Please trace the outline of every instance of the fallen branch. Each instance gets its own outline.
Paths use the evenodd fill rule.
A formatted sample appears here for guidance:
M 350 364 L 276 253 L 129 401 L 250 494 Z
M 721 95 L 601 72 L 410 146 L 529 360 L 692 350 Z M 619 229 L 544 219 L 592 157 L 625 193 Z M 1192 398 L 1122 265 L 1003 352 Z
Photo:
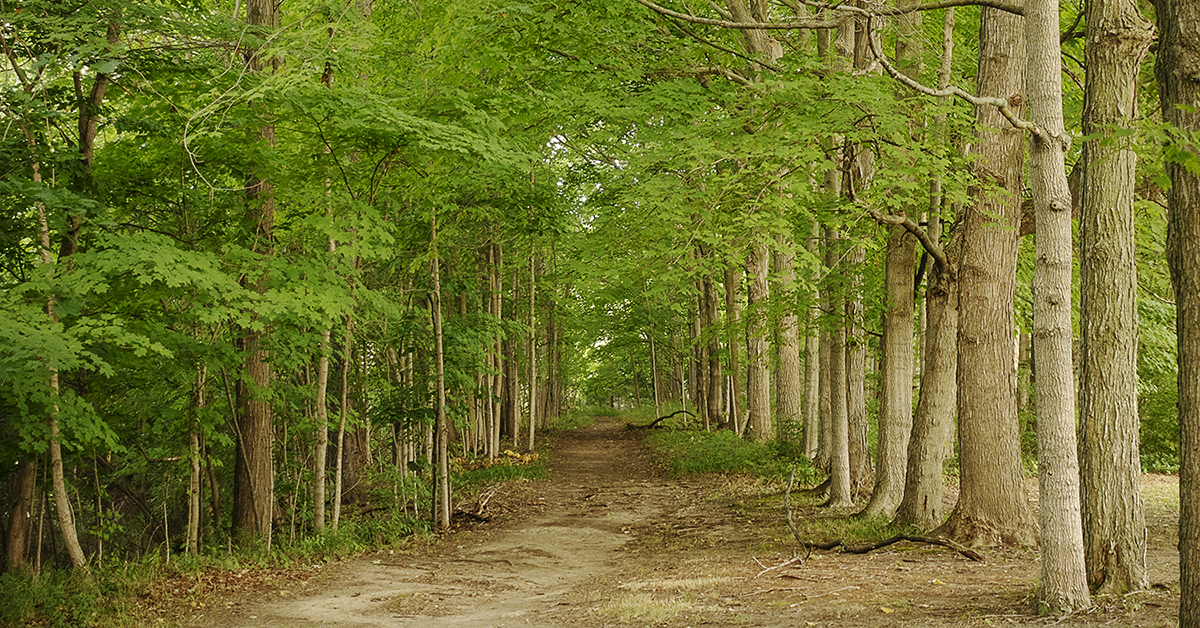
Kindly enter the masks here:
M 667 415 L 660 417 L 650 424 L 642 426 L 643 425 L 627 424 L 627 428 L 632 429 L 649 429 L 653 428 L 661 422 L 667 419 L 680 414 L 687 414 L 693 417 L 697 416 L 691 412 L 686 410 L 680 410 Z
M 912 542 L 932 544 L 949 548 L 954 550 L 972 561 L 983 562 L 987 560 L 985 556 L 958 543 L 947 539 L 905 534 L 897 534 L 893 537 L 874 543 L 868 543 L 852 546 L 846 545 L 842 539 L 819 542 L 804 542 L 803 545 L 811 549 L 829 550 L 842 545 L 844 553 L 857 554 L 864 554 L 890 545 L 903 540 Z

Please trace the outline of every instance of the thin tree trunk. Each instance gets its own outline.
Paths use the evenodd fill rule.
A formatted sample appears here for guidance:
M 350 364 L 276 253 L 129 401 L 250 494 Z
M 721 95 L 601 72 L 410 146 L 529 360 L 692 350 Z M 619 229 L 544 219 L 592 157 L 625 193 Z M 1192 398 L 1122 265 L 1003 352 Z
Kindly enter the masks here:
M 1134 210 L 1137 159 L 1132 138 L 1118 136 L 1116 128 L 1132 129 L 1136 113 L 1139 68 L 1154 35 L 1134 0 L 1091 0 L 1086 3 L 1086 20 L 1091 31 L 1103 34 L 1085 42 L 1086 84 L 1082 125 L 1085 137 L 1094 137 L 1083 145 L 1082 205 L 1080 214 L 1081 374 L 1079 406 L 1082 510 L 1088 584 L 1099 594 L 1122 594 L 1147 587 L 1145 516 L 1140 490 L 1139 420 L 1137 398 L 1137 280 Z
M 820 374 L 822 366 L 821 359 L 821 334 L 818 319 L 820 312 L 820 297 L 819 290 L 814 290 L 810 295 L 812 302 L 806 313 L 806 327 L 804 379 L 804 451 L 809 460 L 819 467 L 816 463 L 820 447 L 821 413 L 821 397 Z M 815 221 L 805 246 L 810 256 L 814 258 L 819 255 L 820 238 L 820 226 Z M 819 285 L 820 272 L 818 268 L 811 279 L 813 287 Z
M 727 366 L 730 373 L 729 408 L 729 423 L 736 428 L 740 426 L 743 414 L 742 402 L 743 394 L 741 381 L 740 346 L 738 329 L 741 323 L 741 309 L 738 295 L 742 280 L 738 267 L 729 264 L 724 270 L 724 278 L 726 317 L 726 339 L 728 350 Z
M 201 468 L 201 453 L 199 415 L 192 419 L 192 428 L 188 433 L 189 448 L 188 522 L 187 527 L 187 553 L 195 555 L 199 550 L 201 514 L 201 489 L 202 485 Z M 193 406 L 198 414 L 207 408 L 207 366 L 201 365 L 198 369 L 195 387 Z
M 437 481 L 434 486 L 436 509 L 436 529 L 443 532 L 449 531 L 451 514 L 451 490 L 449 472 L 449 420 L 446 410 L 447 401 L 445 375 L 440 267 L 437 242 L 436 218 L 432 230 L 432 237 L 434 249 L 431 264 L 431 271 L 433 286 L 431 310 L 433 315 L 436 350 L 436 382 L 437 394 L 436 437 L 436 469 Z M 532 447 L 532 429 L 529 443 Z
M 348 416 L 348 406 L 349 372 L 352 363 L 353 345 L 353 320 L 351 315 L 346 315 L 343 343 L 344 349 L 341 364 L 341 379 L 339 393 L 339 419 L 336 448 L 335 473 L 332 520 L 331 527 L 334 532 L 338 531 L 344 491 L 343 483 L 346 459 L 346 427 Z

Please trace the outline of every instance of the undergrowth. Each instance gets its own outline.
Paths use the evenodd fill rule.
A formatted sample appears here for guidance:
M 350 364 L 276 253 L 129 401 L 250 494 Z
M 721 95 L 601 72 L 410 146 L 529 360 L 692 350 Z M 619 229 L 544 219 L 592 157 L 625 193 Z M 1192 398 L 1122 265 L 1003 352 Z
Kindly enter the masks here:
M 171 594 L 147 594 L 163 588 L 164 581 L 206 574 L 290 569 L 333 562 L 365 553 L 404 546 L 429 534 L 427 486 L 408 486 L 410 501 L 404 500 L 387 508 L 360 508 L 354 513 L 344 513 L 337 531 L 309 532 L 292 538 L 281 529 L 276 531 L 274 541 L 269 548 L 264 541 L 234 548 L 219 540 L 210 540 L 199 555 L 183 554 L 162 546 L 137 560 L 114 560 L 89 565 L 88 572 L 47 566 L 40 574 L 0 572 L 0 627 L 131 628 L 151 624 L 170 625 L 162 614 L 170 604 Z M 543 478 L 549 475 L 545 463 L 548 451 L 531 454 L 508 452 L 497 460 L 484 462 L 457 457 L 454 479 L 456 502 L 469 501 L 489 486 L 501 482 Z M 391 488 L 378 490 L 373 502 L 386 504 L 396 501 Z M 147 600 L 166 597 L 167 602 L 151 605 Z M 421 517 L 413 517 L 414 508 Z
M 674 476 L 709 473 L 746 474 L 766 479 L 786 480 L 794 465 L 798 484 L 812 483 L 818 473 L 809 466 L 809 461 L 788 443 L 761 443 L 745 440 L 728 430 L 720 430 L 712 432 L 696 431 L 654 430 L 646 437 L 645 443 L 660 455 L 669 473 Z

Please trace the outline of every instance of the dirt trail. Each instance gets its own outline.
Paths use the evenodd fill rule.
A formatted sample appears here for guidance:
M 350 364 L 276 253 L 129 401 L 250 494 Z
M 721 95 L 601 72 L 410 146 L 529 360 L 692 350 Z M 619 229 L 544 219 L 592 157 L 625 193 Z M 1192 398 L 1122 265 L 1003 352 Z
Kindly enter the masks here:
M 1178 558 L 1170 522 L 1179 512 L 1150 512 L 1152 589 L 1067 618 L 1039 618 L 1028 606 L 1040 569 L 1035 550 L 993 552 L 986 563 L 975 563 L 942 548 L 900 544 L 866 555 L 819 553 L 800 565 L 764 572 L 790 558 L 794 547 L 778 507 L 778 489 L 735 478 L 717 477 L 671 480 L 661 477 L 635 432 L 613 417 L 599 417 L 596 424 L 556 436 L 549 480 L 508 486 L 496 497 L 512 512 L 500 521 L 454 535 L 424 549 L 368 556 L 321 569 L 321 575 L 196 616 L 191 625 L 248 628 L 323 626 L 344 628 L 403 627 L 440 628 L 691 626 L 1044 626 L 1174 626 L 1178 605 Z M 796 516 L 820 520 L 836 516 L 814 507 L 803 507 Z M 1144 492 L 1168 494 L 1170 489 L 1158 475 Z
M 595 424 L 560 435 L 556 441 L 551 466 L 552 479 L 516 496 L 531 513 L 529 517 L 494 530 L 472 534 L 460 544 L 446 546 L 445 552 L 427 556 L 400 555 L 376 556 L 333 568 L 336 572 L 319 579 L 321 590 L 293 597 L 285 594 L 272 601 L 252 601 L 232 606 L 222 619 L 226 625 L 252 627 L 319 625 L 353 627 L 384 626 L 458 627 L 561 626 L 560 616 L 577 604 L 580 588 L 617 570 L 631 536 L 631 526 L 658 518 L 667 507 L 675 509 L 694 495 L 678 484 L 664 483 L 654 470 L 648 453 L 637 442 L 634 434 L 611 418 L 602 418 Z

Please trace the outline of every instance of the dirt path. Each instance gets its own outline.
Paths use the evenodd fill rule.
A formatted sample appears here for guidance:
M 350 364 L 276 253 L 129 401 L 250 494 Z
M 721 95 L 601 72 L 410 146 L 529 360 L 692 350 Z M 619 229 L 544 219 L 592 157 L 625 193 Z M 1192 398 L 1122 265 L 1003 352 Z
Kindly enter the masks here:
M 1151 517 L 1152 550 L 1148 556 L 1155 588 L 1066 619 L 1037 617 L 1027 606 L 1038 577 L 1037 553 L 1027 550 L 993 554 L 987 563 L 974 563 L 943 549 L 901 544 L 863 556 L 828 553 L 815 554 L 805 564 L 761 573 L 791 557 L 793 544 L 778 511 L 778 489 L 724 476 L 672 481 L 661 476 L 634 432 L 612 417 L 599 417 L 596 424 L 556 436 L 550 480 L 511 487 L 500 499 L 514 512 L 503 521 L 451 536 L 425 549 L 369 556 L 322 569 L 321 575 L 202 615 L 191 625 L 249 628 L 323 626 L 346 628 L 392 627 L 455 628 L 646 626 L 982 626 L 987 625 L 1174 626 L 1178 603 L 1177 553 L 1173 553 L 1169 516 Z M 810 507 L 797 515 L 827 519 L 831 514 Z

